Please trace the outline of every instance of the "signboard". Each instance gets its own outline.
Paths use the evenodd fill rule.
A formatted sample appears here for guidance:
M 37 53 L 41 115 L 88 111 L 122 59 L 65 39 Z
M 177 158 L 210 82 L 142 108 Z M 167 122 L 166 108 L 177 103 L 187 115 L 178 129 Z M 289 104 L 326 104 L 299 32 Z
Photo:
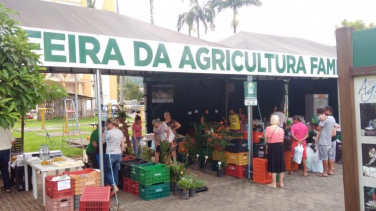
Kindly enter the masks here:
M 164 72 L 199 73 L 242 75 L 284 76 L 299 77 L 314 77 L 337 78 L 337 63 L 335 58 L 264 52 L 239 49 L 211 47 L 142 40 L 89 34 L 59 31 L 24 27 L 28 35 L 30 42 L 37 44 L 41 49 L 35 52 L 41 55 L 42 66 L 80 68 L 145 71 Z
M 376 28 L 371 29 L 358 31 L 353 32 L 352 36 L 353 42 L 353 66 L 356 67 L 364 67 L 369 66 L 376 65 L 376 38 L 375 40 L 376 34 Z
M 152 103 L 173 103 L 173 85 L 152 85 Z
M 244 88 L 245 102 L 245 106 L 256 106 L 258 104 L 257 99 L 257 82 L 244 82 Z
M 354 77 L 354 89 L 355 107 L 357 147 L 358 159 L 357 157 L 358 167 L 360 200 L 361 210 L 376 210 L 376 138 L 376 75 L 370 76 Z

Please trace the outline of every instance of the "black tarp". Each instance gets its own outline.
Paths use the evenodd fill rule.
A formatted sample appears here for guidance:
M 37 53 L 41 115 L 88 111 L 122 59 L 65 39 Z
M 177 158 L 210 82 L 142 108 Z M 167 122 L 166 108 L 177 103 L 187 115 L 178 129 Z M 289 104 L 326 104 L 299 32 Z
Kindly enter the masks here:
M 244 83 L 245 79 L 230 75 L 217 75 L 213 76 L 209 75 L 189 74 L 162 74 L 158 76 L 144 77 L 147 84 L 147 103 L 146 107 L 147 123 L 147 129 L 148 133 L 152 132 L 152 127 L 151 123 L 153 119 L 158 118 L 164 120 L 163 115 L 165 111 L 169 111 L 174 119 L 178 121 L 182 126 L 178 132 L 185 135 L 188 129 L 193 127 L 194 122 L 198 123 L 204 107 L 209 109 L 208 121 L 221 121 L 226 114 L 226 83 L 233 84 L 234 88 L 234 92 L 228 92 L 228 108 L 234 108 L 236 112 L 239 107 L 243 108 L 243 113 L 247 112 L 244 102 Z M 329 105 L 333 107 L 333 115 L 338 121 L 338 102 L 337 79 L 320 79 L 314 80 L 309 78 L 303 79 L 292 79 L 289 82 L 289 116 L 298 115 L 305 115 L 305 94 L 329 94 Z M 285 97 L 285 81 L 281 80 L 257 80 L 258 101 L 262 117 L 269 118 L 274 106 L 283 106 Z M 173 85 L 173 103 L 152 103 L 152 93 L 153 85 Z M 253 106 L 253 119 L 260 119 L 260 113 L 257 106 Z M 188 112 L 193 112 L 189 116 Z M 218 109 L 218 113 L 214 112 Z

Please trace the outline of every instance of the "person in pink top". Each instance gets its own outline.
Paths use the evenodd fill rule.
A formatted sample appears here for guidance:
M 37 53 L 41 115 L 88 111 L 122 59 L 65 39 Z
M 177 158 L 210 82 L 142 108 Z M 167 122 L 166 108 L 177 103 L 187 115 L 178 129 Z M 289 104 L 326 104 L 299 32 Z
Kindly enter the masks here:
M 141 118 L 138 114 L 137 116 L 136 114 L 134 122 L 132 125 L 132 140 L 133 144 L 134 152 L 137 156 L 139 159 L 141 155 L 141 147 L 139 143 L 141 139 L 142 135 L 142 125 Z
M 293 139 L 291 148 L 292 158 L 294 157 L 295 147 L 296 147 L 300 144 L 302 144 L 303 148 L 304 148 L 302 160 L 303 170 L 303 176 L 306 177 L 310 175 L 307 173 L 306 158 L 307 160 L 306 149 L 306 139 L 308 138 L 309 134 L 307 126 L 302 123 L 300 119 L 300 116 L 296 115 L 294 116 L 293 117 L 293 121 L 294 125 L 291 128 L 291 135 Z M 291 167 L 289 173 L 291 175 L 293 174 L 292 169 L 293 164 L 294 166 L 294 162 L 292 159 L 291 163 Z
M 272 183 L 267 185 L 273 188 L 280 187 L 284 187 L 283 179 L 285 170 L 285 163 L 283 146 L 284 136 L 284 130 L 279 127 L 279 123 L 280 119 L 277 115 L 272 115 L 271 120 L 271 125 L 265 129 L 266 134 L 267 150 L 267 160 L 268 158 L 267 166 L 267 170 L 272 173 Z M 277 186 L 276 182 L 276 174 L 279 173 L 279 182 Z

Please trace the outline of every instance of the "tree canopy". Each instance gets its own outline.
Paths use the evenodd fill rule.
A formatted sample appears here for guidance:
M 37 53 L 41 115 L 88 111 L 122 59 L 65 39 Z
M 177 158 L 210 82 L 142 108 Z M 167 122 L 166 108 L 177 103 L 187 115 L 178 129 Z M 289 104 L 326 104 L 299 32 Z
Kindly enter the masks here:
M 213 0 L 209 3 L 213 6 L 211 7 L 217 8 L 218 12 L 219 13 L 224 10 L 228 8 L 233 10 L 233 18 L 231 24 L 232 29 L 233 27 L 234 33 L 236 33 L 236 30 L 239 23 L 239 20 L 236 19 L 236 17 L 238 13 L 238 9 L 244 6 L 252 6 L 250 5 L 257 6 L 261 6 L 261 4 L 260 0 Z
M 356 31 L 368 29 L 374 28 L 376 27 L 373 22 L 372 22 L 367 25 L 361 20 L 357 20 L 352 22 L 353 21 L 347 21 L 349 20 L 345 19 L 341 22 L 340 26 L 335 26 L 336 28 L 349 27 L 354 27 Z
M 190 4 L 191 8 L 188 12 L 183 13 L 178 16 L 177 29 L 180 32 L 184 25 L 188 25 L 189 36 L 190 34 L 191 36 L 191 32 L 193 29 L 193 25 L 196 24 L 197 34 L 198 38 L 200 38 L 200 24 L 204 25 L 205 33 L 207 33 L 208 25 L 213 31 L 215 27 L 214 23 L 215 13 L 215 12 L 210 1 L 209 1 L 204 4 L 200 4 L 198 0 L 190 0 Z
M 123 98 L 126 100 L 135 100 L 141 101 L 143 97 L 143 93 L 140 89 L 140 86 L 134 81 L 136 80 L 138 80 L 131 77 L 126 77 L 123 87 L 123 92 L 124 94 Z M 119 94 L 121 93 L 119 92 L 118 92 Z M 120 85 L 119 88 L 120 90 Z M 120 95 L 119 98 L 120 100 Z
M 38 71 L 42 69 L 38 66 L 40 64 L 39 57 L 34 51 L 40 47 L 35 44 L 30 44 L 25 31 L 19 27 L 17 22 L 10 18 L 9 13 L 18 14 L 14 11 L 5 7 L 0 3 L 0 126 L 5 127 L 9 126 L 13 127 L 15 122 L 21 116 L 25 116 L 26 112 L 36 107 L 37 105 L 53 98 L 58 98 L 66 95 L 66 90 L 56 84 L 48 85 L 43 75 Z

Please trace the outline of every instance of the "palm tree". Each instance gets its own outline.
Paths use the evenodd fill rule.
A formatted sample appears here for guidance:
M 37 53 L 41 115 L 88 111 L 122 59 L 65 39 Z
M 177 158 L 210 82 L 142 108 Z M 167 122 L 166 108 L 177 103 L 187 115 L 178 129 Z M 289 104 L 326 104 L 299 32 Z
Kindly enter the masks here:
M 191 32 L 193 28 L 193 24 L 196 24 L 198 38 L 200 38 L 200 23 L 204 26 L 205 30 L 205 33 L 207 33 L 208 25 L 209 23 L 209 26 L 213 31 L 215 27 L 214 23 L 215 12 L 210 2 L 207 2 L 203 7 L 199 4 L 198 0 L 190 0 L 190 4 L 191 8 L 188 12 L 180 14 L 178 18 L 177 28 L 179 32 L 183 27 L 186 23 L 188 25 L 189 35 L 191 35 Z
M 250 6 L 252 5 L 257 6 L 261 6 L 261 4 L 260 0 L 212 0 L 211 3 L 213 8 L 217 8 L 218 9 L 218 13 L 227 8 L 231 8 L 233 11 L 233 21 L 232 19 L 231 27 L 233 27 L 234 31 L 234 33 L 236 33 L 236 29 L 239 23 L 237 19 L 236 20 L 236 16 L 238 13 L 238 9 L 244 6 Z
M 153 0 L 149 0 L 150 4 L 150 12 L 151 24 L 154 25 L 154 20 L 153 11 L 154 7 L 153 4 Z

